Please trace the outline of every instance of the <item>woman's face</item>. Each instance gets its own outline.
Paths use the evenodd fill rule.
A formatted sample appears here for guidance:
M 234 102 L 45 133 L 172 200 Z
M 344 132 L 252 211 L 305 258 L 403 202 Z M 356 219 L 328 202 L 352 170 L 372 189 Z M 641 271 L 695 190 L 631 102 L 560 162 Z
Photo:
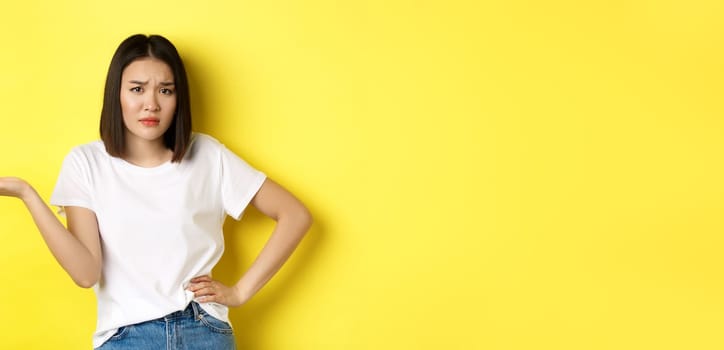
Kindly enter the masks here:
M 162 137 L 171 124 L 175 113 L 177 100 L 173 74 L 169 66 L 163 61 L 148 57 L 133 61 L 124 70 L 122 74 L 120 100 L 124 123 L 126 128 L 126 140 L 131 142 L 133 138 L 140 140 L 153 141 L 163 141 Z

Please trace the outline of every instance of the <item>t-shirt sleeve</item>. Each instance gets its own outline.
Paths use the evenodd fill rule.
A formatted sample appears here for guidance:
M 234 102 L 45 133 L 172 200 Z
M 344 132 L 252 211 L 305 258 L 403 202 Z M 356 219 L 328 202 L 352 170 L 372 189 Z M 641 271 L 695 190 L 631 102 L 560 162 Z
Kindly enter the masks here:
M 225 212 L 236 220 L 240 219 L 243 212 L 258 191 L 262 185 L 266 178 L 265 174 L 255 169 L 235 154 L 222 145 L 221 150 L 221 188 L 223 205 Z
M 92 194 L 90 182 L 90 171 L 88 162 L 77 148 L 67 155 L 62 164 L 60 172 L 53 192 L 50 201 L 51 204 L 59 207 L 58 214 L 64 215 L 63 206 L 76 206 L 94 210 Z

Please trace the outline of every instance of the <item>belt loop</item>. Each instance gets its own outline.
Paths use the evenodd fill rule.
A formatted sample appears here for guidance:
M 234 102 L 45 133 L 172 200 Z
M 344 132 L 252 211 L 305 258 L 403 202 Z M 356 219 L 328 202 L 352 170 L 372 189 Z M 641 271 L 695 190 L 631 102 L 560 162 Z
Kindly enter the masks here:
M 193 308 L 194 319 L 198 320 L 200 317 L 200 313 L 198 309 L 199 306 L 198 305 L 196 302 L 192 301 L 191 304 L 192 310 Z

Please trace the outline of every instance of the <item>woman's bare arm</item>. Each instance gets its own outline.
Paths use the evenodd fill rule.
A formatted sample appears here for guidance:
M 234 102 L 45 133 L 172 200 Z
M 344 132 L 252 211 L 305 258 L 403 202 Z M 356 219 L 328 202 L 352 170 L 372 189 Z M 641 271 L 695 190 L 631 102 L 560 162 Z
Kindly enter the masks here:
M 188 289 L 194 292 L 198 302 L 215 302 L 230 306 L 238 306 L 244 304 L 264 286 L 288 259 L 312 224 L 312 217 L 306 207 L 288 191 L 270 179 L 266 179 L 251 203 L 261 212 L 277 222 L 271 236 L 251 266 L 237 283 L 232 287 L 228 287 L 213 279 L 209 276 L 202 276 L 192 279 Z
M 68 229 L 63 225 L 52 212 L 32 186 L 20 178 L 2 177 L 0 181 L 0 196 L 9 196 L 16 197 L 22 200 L 29 211 L 37 227 L 54 257 L 66 271 L 77 285 L 88 288 L 96 284 L 100 278 L 102 261 L 98 224 L 95 213 L 88 209 L 80 207 L 65 207 Z

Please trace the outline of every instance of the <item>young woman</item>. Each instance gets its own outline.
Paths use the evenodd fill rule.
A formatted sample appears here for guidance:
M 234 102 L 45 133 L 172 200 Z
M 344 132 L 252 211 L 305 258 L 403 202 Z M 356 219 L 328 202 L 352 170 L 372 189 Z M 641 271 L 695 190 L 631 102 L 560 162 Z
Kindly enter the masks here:
M 186 75 L 182 61 L 172 43 L 160 36 L 133 35 L 122 42 L 113 56 L 107 76 L 100 126 L 101 140 L 74 148 L 64 161 L 51 201 L 67 219 L 67 228 L 58 220 L 31 185 L 19 178 L 0 178 L 0 195 L 22 198 L 52 254 L 77 284 L 85 288 L 94 287 L 98 302 L 98 319 L 92 347 L 101 349 L 235 349 L 234 339 L 228 318 L 228 308 L 243 305 L 270 279 L 288 258 L 311 225 L 311 216 L 303 204 L 281 186 L 250 166 L 210 136 L 191 132 L 190 100 Z M 269 241 L 249 269 L 235 285 L 227 286 L 213 279 L 210 274 L 224 251 L 222 227 L 226 214 L 238 220 L 248 203 L 277 222 Z

